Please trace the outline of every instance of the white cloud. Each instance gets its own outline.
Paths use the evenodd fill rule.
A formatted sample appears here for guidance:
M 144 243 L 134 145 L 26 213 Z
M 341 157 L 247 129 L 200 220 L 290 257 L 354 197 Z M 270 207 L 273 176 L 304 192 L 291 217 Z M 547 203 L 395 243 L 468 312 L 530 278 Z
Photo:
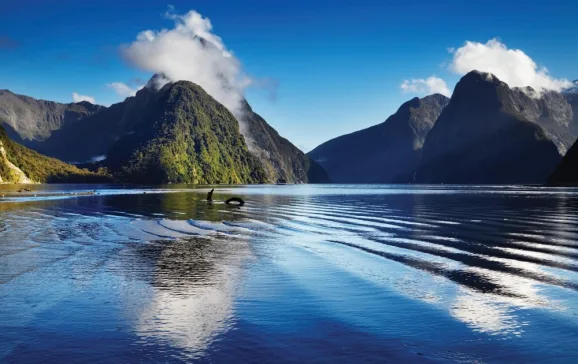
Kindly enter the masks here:
M 418 79 L 404 80 L 400 87 L 404 92 L 409 93 L 426 94 L 430 94 L 439 93 L 448 97 L 451 93 L 445 81 L 442 79 L 435 76 L 431 76 L 426 79 Z
M 140 86 L 137 88 L 132 88 L 125 84 L 121 82 L 112 82 L 114 83 L 107 84 L 107 86 L 113 89 L 120 96 L 126 98 L 126 97 L 135 96 L 136 92 L 145 86 Z
M 453 54 L 453 59 L 449 67 L 452 72 L 463 75 L 473 70 L 492 73 L 502 81 L 507 83 L 511 87 L 523 87 L 530 86 L 537 90 L 554 90 L 558 91 L 571 86 L 571 82 L 564 79 L 556 79 L 549 75 L 548 70 L 544 67 L 540 67 L 526 54 L 522 50 L 516 49 L 509 49 L 507 46 L 496 39 L 491 39 L 485 44 L 476 42 L 466 41 L 464 45 L 451 53 Z
M 72 94 L 72 98 L 75 103 L 85 101 L 87 101 L 93 104 L 96 104 L 95 98 L 90 96 L 82 95 L 78 94 L 77 92 L 73 92 Z
M 225 46 L 221 38 L 212 32 L 213 27 L 209 19 L 194 11 L 190 11 L 183 15 L 174 14 L 169 7 L 168 18 L 175 21 L 173 29 L 151 30 L 146 30 L 139 33 L 135 41 L 123 48 L 123 53 L 128 62 L 139 69 L 165 75 L 167 79 L 172 81 L 187 80 L 199 84 L 202 88 L 236 115 L 240 116 L 240 108 L 244 90 L 253 82 L 243 71 L 240 63 L 237 59 Z

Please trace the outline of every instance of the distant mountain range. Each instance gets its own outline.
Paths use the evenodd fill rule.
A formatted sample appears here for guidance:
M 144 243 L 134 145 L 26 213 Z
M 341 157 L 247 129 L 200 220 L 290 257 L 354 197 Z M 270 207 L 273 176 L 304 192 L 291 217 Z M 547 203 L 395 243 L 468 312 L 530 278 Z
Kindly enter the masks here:
M 256 183 L 268 182 L 309 183 L 329 182 L 326 172 L 290 142 L 283 138 L 245 103 L 245 116 L 243 122 L 247 125 L 249 134 L 254 135 L 248 143 L 240 133 L 238 121 L 226 108 L 215 100 L 196 84 L 184 81 L 167 84 L 159 90 L 152 87 L 142 88 L 136 95 L 109 107 L 98 106 L 87 103 L 63 104 L 38 100 L 4 91 L 0 95 L 0 119 L 7 127 L 9 135 L 17 141 L 44 154 L 67 161 L 81 163 L 96 162 L 93 167 L 104 167 L 121 179 L 138 183 Z
M 576 145 L 567 153 L 578 137 L 578 93 L 572 88 L 559 92 L 538 92 L 530 88 L 512 88 L 491 74 L 472 70 L 459 81 L 451 98 L 437 94 L 409 100 L 383 123 L 325 142 L 306 155 L 279 134 L 244 101 L 241 115 L 235 116 L 196 84 L 187 81 L 169 82 L 159 89 L 150 84 L 122 102 L 106 107 L 86 102 L 63 104 L 18 95 L 6 90 L 0 90 L 0 122 L 6 129 L 1 131 L 0 177 L 2 182 L 34 182 L 101 179 L 106 173 L 124 181 L 139 183 L 325 183 L 331 181 L 339 183 L 493 183 L 506 184 L 529 183 L 578 184 Z M 95 174 L 31 151 L 20 144 L 52 157 L 67 161 L 81 162 L 100 173 Z
M 324 167 L 333 181 L 339 183 L 386 183 L 405 182 L 428 183 L 544 183 L 578 136 L 578 95 L 571 92 L 551 92 L 540 93 L 530 88 L 511 88 L 491 74 L 475 71 L 464 76 L 458 83 L 449 101 L 438 94 L 419 99 L 413 99 L 402 105 L 398 111 L 383 123 L 367 129 L 339 137 L 322 144 L 308 154 Z
M 86 102 L 63 104 L 49 101 L 39 100 L 26 96 L 15 94 L 7 90 L 0 90 L 0 120 L 3 124 L 9 135 L 18 141 L 22 141 L 27 145 L 31 146 L 35 144 L 40 144 L 51 136 L 52 132 L 73 124 L 81 120 L 86 117 L 96 113 L 105 107 Z

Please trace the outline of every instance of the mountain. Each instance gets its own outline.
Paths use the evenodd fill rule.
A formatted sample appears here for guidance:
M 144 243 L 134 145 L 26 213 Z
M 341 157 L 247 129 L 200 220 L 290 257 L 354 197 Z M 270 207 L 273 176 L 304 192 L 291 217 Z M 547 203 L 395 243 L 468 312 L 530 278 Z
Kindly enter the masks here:
M 110 181 L 109 177 L 104 175 L 93 173 L 62 162 L 56 159 L 44 156 L 21 145 L 10 139 L 4 128 L 0 125 L 0 183 L 41 183 L 50 182 L 54 183 L 99 182 L 105 182 Z
M 139 90 L 137 94 L 107 108 L 90 109 L 74 122 L 63 122 L 47 127 L 48 119 L 36 114 L 35 120 L 39 130 L 51 129 L 45 136 L 28 142 L 29 146 L 42 153 L 63 160 L 78 163 L 93 161 L 103 161 L 98 165 L 105 166 L 135 182 L 165 182 L 214 183 L 218 182 L 245 183 L 259 182 L 320 183 L 329 181 L 325 171 L 287 140 L 283 138 L 245 103 L 245 113 L 242 122 L 247 142 L 239 134 L 238 122 L 231 113 L 222 111 L 223 107 L 198 86 L 192 83 L 177 82 L 168 84 L 162 75 L 155 75 L 143 89 Z M 174 138 L 171 151 L 177 158 L 164 157 L 162 171 L 149 174 L 152 161 L 147 159 L 147 167 L 142 163 L 126 166 L 121 163 L 135 163 L 135 159 L 128 155 L 129 147 L 144 153 L 147 148 L 144 144 L 157 142 L 162 134 L 163 145 L 168 145 L 168 138 Z M 180 91 L 168 98 L 175 83 Z M 195 156 L 205 150 L 210 154 L 210 158 Z M 160 124 L 166 121 L 168 130 L 161 131 Z M 195 143 L 196 147 L 185 146 L 188 142 Z M 247 143 L 250 147 L 250 155 L 246 155 Z M 139 173 L 134 167 L 145 168 Z M 179 96 L 187 99 L 180 103 Z M 34 99 L 18 96 L 32 100 L 29 104 L 34 104 Z M 13 132 L 19 137 L 18 128 Z M 185 136 L 185 140 L 180 140 L 181 134 Z M 175 165 L 177 159 L 183 163 Z M 195 126 L 187 126 L 189 121 Z
M 0 124 L 3 124 L 10 137 L 28 146 L 33 146 L 38 145 L 49 138 L 54 130 L 58 130 L 66 126 L 71 125 L 88 116 L 97 113 L 105 107 L 85 102 L 63 104 L 49 101 L 39 100 L 26 96 L 14 94 L 8 90 L 0 90 Z
M 405 103 L 383 123 L 327 141 L 308 153 L 311 158 L 319 163 L 326 170 L 333 181 L 340 183 L 377 183 L 408 182 L 412 181 L 421 157 L 424 140 L 449 100 L 446 96 L 435 94 L 420 99 L 415 98 Z
M 523 183 L 544 183 L 561 159 L 562 155 L 575 139 L 568 130 L 573 114 L 571 107 L 559 93 L 548 93 L 540 97 L 531 89 L 512 89 L 491 74 L 473 71 L 463 77 L 456 86 L 450 101 L 427 136 L 423 148 L 423 157 L 417 173 L 417 181 L 423 183 L 462 183 L 467 184 L 484 183 L 510 184 Z
M 77 163 L 104 159 L 108 153 L 109 148 L 128 133 L 134 133 L 139 125 L 149 119 L 159 106 L 158 102 L 162 94 L 146 87 L 137 92 L 136 96 L 127 98 L 122 102 L 114 104 L 107 108 L 103 108 L 98 112 L 84 117 L 81 122 L 66 124 L 59 129 L 52 132 L 50 137 L 42 142 L 30 146 L 44 154 L 66 161 Z
M 107 152 L 107 157 L 103 164 L 116 174 L 130 181 L 142 183 L 185 183 L 202 184 L 225 183 L 256 183 L 265 181 L 266 177 L 262 166 L 256 157 L 251 155 L 243 138 L 240 133 L 237 119 L 222 105 L 205 92 L 200 86 L 187 81 L 166 84 L 158 93 L 147 89 L 140 90 L 136 97 L 122 105 L 124 109 L 120 119 L 114 119 L 118 112 L 113 107 L 92 117 L 98 120 L 85 120 L 96 125 L 102 125 L 99 121 L 115 120 L 115 132 L 123 130 L 124 134 L 115 141 Z
M 246 131 L 244 134 L 251 152 L 258 157 L 264 167 L 269 181 L 274 182 L 301 183 L 329 183 L 331 181 L 325 169 L 305 154 L 286 139 L 280 136 L 277 131 L 270 126 L 264 119 L 253 111 L 248 103 L 245 100 L 243 113 L 244 113 L 243 121 Z
M 557 167 L 552 174 L 548 180 L 548 185 L 569 186 L 574 186 L 578 185 L 578 142 L 576 142 L 572 148 L 568 152 L 564 157 L 561 163 Z

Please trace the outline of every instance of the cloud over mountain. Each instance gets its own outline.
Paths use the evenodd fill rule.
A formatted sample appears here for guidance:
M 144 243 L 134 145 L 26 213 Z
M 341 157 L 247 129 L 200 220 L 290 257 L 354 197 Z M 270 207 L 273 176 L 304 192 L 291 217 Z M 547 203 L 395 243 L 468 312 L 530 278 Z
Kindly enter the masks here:
M 551 76 L 545 67 L 539 67 L 536 62 L 520 49 L 510 49 L 505 44 L 494 38 L 485 43 L 467 41 L 464 45 L 453 52 L 453 59 L 450 65 L 450 70 L 459 75 L 464 75 L 473 70 L 492 73 L 511 87 L 523 87 L 530 86 L 537 90 L 553 90 L 558 91 L 571 86 L 571 82 L 565 79 L 557 79 Z
M 83 95 L 78 94 L 77 92 L 73 92 L 72 95 L 73 102 L 77 103 L 78 102 L 87 101 L 93 104 L 96 104 L 95 98 L 91 96 Z
M 565 79 L 558 79 L 551 76 L 547 68 L 538 66 L 536 62 L 520 49 L 511 49 L 494 37 L 485 43 L 466 41 L 461 48 L 449 48 L 448 52 L 453 55 L 448 69 L 455 74 L 462 76 L 473 70 L 491 73 L 512 87 L 531 87 L 539 93 L 545 90 L 561 91 L 572 86 L 572 82 Z M 426 79 L 406 79 L 400 86 L 403 91 L 409 93 L 424 94 L 439 93 L 449 96 L 451 93 L 444 80 L 435 76 L 431 76 Z
M 439 78 L 434 75 L 429 77 L 426 79 L 418 79 L 404 80 L 400 87 L 403 91 L 407 93 L 426 94 L 432 94 L 437 93 L 441 94 L 445 96 L 450 96 L 451 93 L 446 83 L 443 79 Z
M 136 92 L 144 86 L 136 87 L 138 88 L 133 88 L 121 82 L 112 82 L 114 83 L 107 84 L 108 87 L 113 89 L 118 95 L 124 98 L 132 96 L 135 96 Z
M 122 48 L 122 53 L 128 63 L 142 70 L 164 75 L 166 79 L 174 81 L 185 80 L 197 83 L 219 102 L 226 106 L 229 110 L 238 115 L 242 104 L 244 89 L 254 82 L 243 71 L 239 60 L 228 50 L 220 37 L 213 33 L 211 21 L 195 11 L 190 11 L 183 15 L 174 14 L 170 8 L 165 17 L 174 21 L 173 29 L 145 30 L 138 34 L 134 42 Z

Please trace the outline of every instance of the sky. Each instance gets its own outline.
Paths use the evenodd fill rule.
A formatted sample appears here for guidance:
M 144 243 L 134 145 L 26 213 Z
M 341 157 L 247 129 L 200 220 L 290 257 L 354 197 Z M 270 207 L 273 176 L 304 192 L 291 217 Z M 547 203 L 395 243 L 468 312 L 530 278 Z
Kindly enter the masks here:
M 197 0 L 137 1 L 0 0 L 0 88 L 37 98 L 61 102 L 84 100 L 109 105 L 121 101 L 144 85 L 154 72 L 163 71 L 172 79 L 181 78 L 197 82 L 234 113 L 240 97 L 246 97 L 253 109 L 267 120 L 278 132 L 305 152 L 330 139 L 383 122 L 406 100 L 435 92 L 450 95 L 460 76 L 473 69 L 489 70 L 511 86 L 532 86 L 537 90 L 566 88 L 569 81 L 578 79 L 578 1 L 573 1 L 391 1 L 327 1 L 303 0 L 281 1 Z M 234 95 L 226 94 L 214 81 L 223 73 Z M 208 51 L 195 47 L 193 39 L 200 35 L 214 46 Z

